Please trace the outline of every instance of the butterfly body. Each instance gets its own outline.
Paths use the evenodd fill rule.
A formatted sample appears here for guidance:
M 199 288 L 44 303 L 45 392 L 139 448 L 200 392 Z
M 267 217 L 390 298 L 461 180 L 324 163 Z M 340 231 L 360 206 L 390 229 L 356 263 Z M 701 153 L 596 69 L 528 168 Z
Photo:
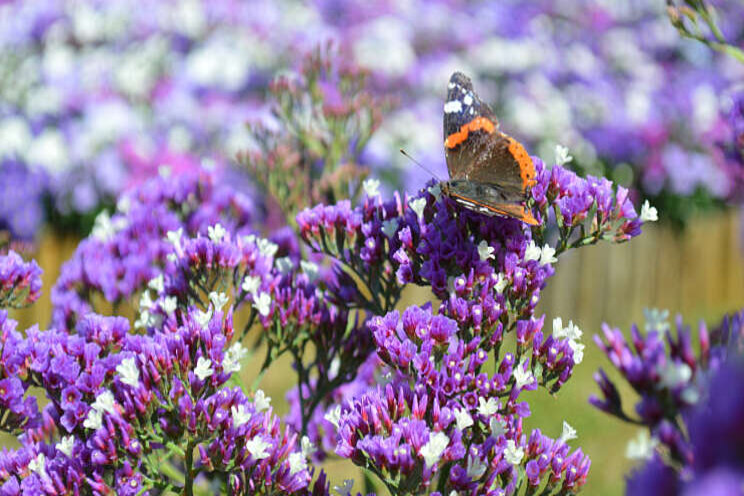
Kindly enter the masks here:
M 451 76 L 444 111 L 444 146 L 450 180 L 442 183 L 442 191 L 464 207 L 488 215 L 499 215 L 517 218 L 528 224 L 539 224 L 530 211 L 522 204 L 527 200 L 529 188 L 535 184 L 536 173 L 533 162 L 521 143 L 499 130 L 498 121 L 489 106 L 482 101 L 474 91 L 470 79 L 462 73 L 456 72 Z

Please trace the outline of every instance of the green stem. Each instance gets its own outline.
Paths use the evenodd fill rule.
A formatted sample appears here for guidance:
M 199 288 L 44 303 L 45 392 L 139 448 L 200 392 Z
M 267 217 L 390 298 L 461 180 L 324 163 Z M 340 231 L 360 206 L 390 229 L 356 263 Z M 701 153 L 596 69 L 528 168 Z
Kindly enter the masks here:
M 191 441 L 187 444 L 185 456 L 185 471 L 184 492 L 185 496 L 193 496 L 193 490 L 194 474 L 192 469 L 193 465 L 193 451 L 194 447 Z

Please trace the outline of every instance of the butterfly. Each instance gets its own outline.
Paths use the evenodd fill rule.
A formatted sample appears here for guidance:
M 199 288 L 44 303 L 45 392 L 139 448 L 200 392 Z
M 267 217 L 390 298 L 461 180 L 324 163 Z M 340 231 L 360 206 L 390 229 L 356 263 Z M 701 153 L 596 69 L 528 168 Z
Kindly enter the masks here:
M 524 204 L 528 197 L 528 191 L 536 182 L 536 171 L 532 160 L 521 143 L 499 130 L 499 124 L 491 108 L 480 99 L 473 89 L 471 79 L 459 72 L 455 72 L 449 80 L 447 98 L 444 107 L 444 147 L 450 180 L 441 183 L 441 191 L 459 204 L 473 211 L 485 214 L 512 217 L 531 225 L 539 224 L 531 212 Z

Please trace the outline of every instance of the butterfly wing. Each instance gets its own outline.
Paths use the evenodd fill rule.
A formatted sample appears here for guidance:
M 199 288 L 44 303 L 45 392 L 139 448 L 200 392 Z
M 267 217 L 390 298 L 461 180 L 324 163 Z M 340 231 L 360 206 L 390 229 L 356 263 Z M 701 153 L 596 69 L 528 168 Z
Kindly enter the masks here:
M 508 195 L 509 201 L 521 201 L 525 199 L 527 188 L 533 185 L 536 173 L 531 159 L 522 145 L 514 139 L 498 130 L 498 122 L 489 106 L 481 101 L 473 89 L 471 80 L 461 73 L 455 72 L 450 79 L 447 98 L 444 108 L 444 127 L 446 159 L 450 176 L 454 180 L 461 179 L 498 186 L 499 190 Z
M 471 210 L 491 216 L 500 215 L 516 218 L 530 225 L 537 225 L 538 223 L 529 209 L 524 206 L 520 200 L 514 200 L 514 193 L 504 190 L 498 186 L 465 180 L 453 180 L 445 183 L 443 191 L 458 203 Z

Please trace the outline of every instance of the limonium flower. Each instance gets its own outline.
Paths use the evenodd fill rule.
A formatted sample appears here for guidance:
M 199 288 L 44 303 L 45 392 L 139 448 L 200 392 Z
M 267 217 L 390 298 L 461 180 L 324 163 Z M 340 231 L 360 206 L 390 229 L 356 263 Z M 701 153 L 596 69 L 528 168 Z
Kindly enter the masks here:
M 5 255 L 0 254 L 0 308 L 7 307 L 21 307 L 29 305 L 36 301 L 41 293 L 41 270 L 35 261 L 25 262 L 15 251 L 10 251 Z
M 631 474 L 627 489 L 639 490 L 638 494 L 648 494 L 656 488 L 665 487 L 681 492 L 713 484 L 719 474 L 712 475 L 717 467 L 729 467 L 733 460 L 742 459 L 736 454 L 723 458 L 714 457 L 707 465 L 700 461 L 713 452 L 727 453 L 738 443 L 730 437 L 734 431 L 724 426 L 740 421 L 737 403 L 728 403 L 726 398 L 738 397 L 729 389 L 737 382 L 730 379 L 741 373 L 741 351 L 744 333 L 744 311 L 726 316 L 719 326 L 711 330 L 702 322 L 698 329 L 698 344 L 694 347 L 690 328 L 683 326 L 681 317 L 677 318 L 675 333 L 667 320 L 669 312 L 647 311 L 646 333 L 641 333 L 635 325 L 631 327 L 631 344 L 619 330 L 603 326 L 603 339 L 596 335 L 595 340 L 624 378 L 640 397 L 633 416 L 624 409 L 618 389 L 601 368 L 595 377 L 604 397 L 591 396 L 590 402 L 606 413 L 645 427 L 628 445 L 626 454 L 629 458 L 649 461 Z M 721 487 L 728 487 L 732 480 L 742 481 L 741 471 L 726 472 Z

